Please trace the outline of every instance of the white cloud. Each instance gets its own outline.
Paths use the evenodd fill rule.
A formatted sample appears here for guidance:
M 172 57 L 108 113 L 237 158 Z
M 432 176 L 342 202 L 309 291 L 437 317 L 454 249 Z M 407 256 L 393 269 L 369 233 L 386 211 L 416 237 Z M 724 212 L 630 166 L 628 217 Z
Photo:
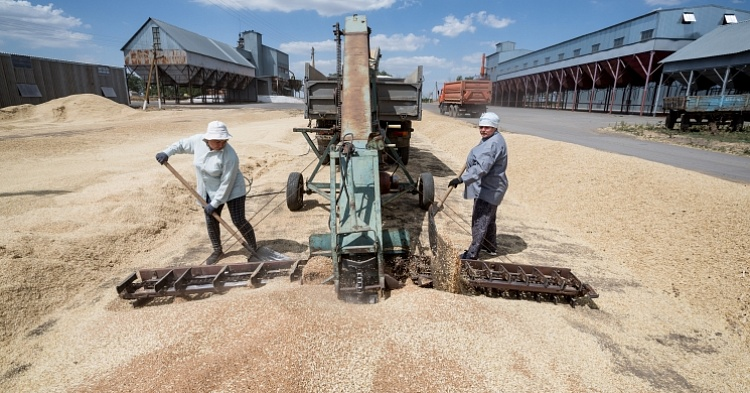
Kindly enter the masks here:
M 383 69 L 383 65 L 391 67 L 403 68 L 410 67 L 409 71 L 413 71 L 418 65 L 429 65 L 432 67 L 449 67 L 452 63 L 448 60 L 443 58 L 432 56 L 414 56 L 410 57 L 398 57 L 382 58 L 380 64 Z M 405 74 L 400 76 L 406 76 Z
M 437 41 L 423 36 L 397 34 L 389 36 L 381 34 L 371 35 L 370 42 L 372 48 L 380 47 L 381 51 L 402 51 L 409 52 L 418 50 L 431 43 L 436 45 Z M 313 47 L 317 53 L 334 53 L 336 49 L 334 40 L 313 42 L 299 41 L 280 44 L 279 50 L 289 54 L 298 54 L 309 55 Z
M 305 10 L 317 12 L 320 16 L 332 16 L 377 10 L 392 7 L 397 0 L 285 0 L 281 1 L 277 0 L 194 0 L 195 2 L 213 6 L 219 6 L 236 10 L 276 11 L 289 12 Z M 407 1 L 406 6 L 410 5 Z
M 381 48 L 381 51 L 405 51 L 409 52 L 418 50 L 431 43 L 434 44 L 438 41 L 427 38 L 424 36 L 417 36 L 411 33 L 407 35 L 397 34 L 389 36 L 381 34 L 372 35 L 370 39 L 370 44 L 373 48 L 377 47 Z
M 288 54 L 310 54 L 313 47 L 316 52 L 335 52 L 335 42 L 332 40 L 325 40 L 327 41 L 310 42 L 298 41 L 280 44 L 279 50 Z
M 683 0 L 645 0 L 645 3 L 650 6 L 674 6 L 679 5 L 685 1 Z
M 468 63 L 473 64 L 477 64 L 477 68 L 478 70 L 481 65 L 481 61 L 483 53 L 481 52 L 477 52 L 470 54 L 462 57 L 462 61 Z
M 515 21 L 514 20 L 507 18 L 498 19 L 498 17 L 492 14 L 488 14 L 484 11 L 479 11 L 481 12 L 475 14 L 471 14 L 478 22 L 489 27 L 498 29 L 506 27 Z
M 444 35 L 450 37 L 455 37 L 465 32 L 469 32 L 473 33 L 476 29 L 474 25 L 475 22 L 488 27 L 498 29 L 506 27 L 515 21 L 508 18 L 499 18 L 493 14 L 489 14 L 485 11 L 481 11 L 477 13 L 471 13 L 460 20 L 451 14 L 445 17 L 442 25 L 439 25 L 432 28 L 432 32 Z
M 65 16 L 63 9 L 55 9 L 53 4 L 45 5 L 33 5 L 27 1 L 0 0 L 0 38 L 7 38 L 24 43 L 33 48 L 49 47 L 60 48 L 70 48 L 79 47 L 92 41 L 91 35 L 74 31 L 74 29 L 83 27 L 81 20 L 75 17 Z
M 444 18 L 444 24 L 432 27 L 432 32 L 444 35 L 450 37 L 455 37 L 467 31 L 472 33 L 477 29 L 473 25 L 473 20 L 471 16 L 464 17 L 463 20 L 458 20 L 454 15 L 449 15 Z

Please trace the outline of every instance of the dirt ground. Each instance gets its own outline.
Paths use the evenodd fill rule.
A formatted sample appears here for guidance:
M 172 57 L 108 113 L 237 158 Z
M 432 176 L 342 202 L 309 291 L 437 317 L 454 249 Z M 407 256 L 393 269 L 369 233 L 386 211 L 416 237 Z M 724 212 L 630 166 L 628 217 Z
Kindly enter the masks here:
M 154 161 L 154 154 L 176 140 L 203 131 L 210 120 L 227 122 L 245 175 L 254 179 L 246 214 L 256 230 L 259 244 L 296 258 L 307 258 L 309 234 L 327 232 L 327 200 L 318 195 L 306 196 L 303 211 L 287 211 L 284 192 L 289 172 L 311 173 L 314 157 L 302 136 L 291 129 L 308 125 L 300 110 L 232 109 L 177 109 L 141 111 L 95 96 L 85 95 L 0 110 L 0 141 L 3 169 L 0 173 L 0 294 L 0 390 L 19 392 L 134 392 L 147 391 L 236 392 L 246 391 L 311 392 L 745 392 L 750 390 L 750 187 L 656 163 L 520 134 L 504 133 L 509 146 L 509 190 L 498 213 L 500 255 L 494 261 L 567 267 L 599 293 L 595 308 L 454 294 L 409 284 L 376 305 L 354 305 L 338 301 L 331 285 L 305 285 L 276 278 L 262 288 L 238 288 L 221 295 L 160 299 L 139 307 L 118 297 L 114 285 L 139 268 L 199 264 L 211 253 L 200 209 L 173 175 Z M 436 178 L 436 195 L 442 196 L 469 149 L 479 141 L 478 131 L 466 122 L 425 112 L 413 136 L 409 173 L 431 172 Z M 440 232 L 460 253 L 468 244 L 471 203 L 453 191 L 437 218 Z M 404 197 L 383 212 L 386 228 L 408 228 L 416 244 L 427 245 L 427 213 L 417 208 L 417 197 Z M 226 262 L 242 262 L 247 254 L 224 232 Z M 189 155 L 171 157 L 171 164 L 191 182 L 194 178 Z

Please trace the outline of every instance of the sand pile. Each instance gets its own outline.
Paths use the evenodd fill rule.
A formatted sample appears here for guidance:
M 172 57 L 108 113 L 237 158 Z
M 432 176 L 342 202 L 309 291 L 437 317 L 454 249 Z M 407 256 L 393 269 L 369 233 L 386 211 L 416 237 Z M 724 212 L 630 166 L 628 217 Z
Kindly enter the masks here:
M 228 123 L 245 174 L 254 180 L 246 207 L 260 244 L 299 259 L 307 256 L 309 234 L 328 233 L 329 201 L 315 194 L 306 196 L 302 211 L 289 212 L 284 201 L 288 173 L 300 171 L 307 180 L 314 166 L 306 141 L 291 129 L 308 125 L 299 110 L 215 109 L 144 111 L 112 106 L 95 96 L 78 96 L 48 106 L 9 108 L 0 124 L 0 147 L 4 152 L 0 214 L 0 293 L 5 294 L 0 313 L 0 389 L 4 391 L 253 391 L 474 392 L 478 391 L 703 392 L 745 392 L 750 386 L 750 314 L 750 218 L 743 210 L 750 205 L 750 187 L 637 159 L 508 132 L 510 189 L 498 213 L 499 262 L 567 267 L 598 291 L 597 309 L 464 295 L 407 285 L 376 305 L 351 305 L 338 301 L 331 285 L 301 285 L 276 278 L 260 289 L 238 288 L 223 294 L 159 300 L 138 307 L 117 297 L 114 286 L 137 268 L 198 264 L 211 252 L 199 208 L 177 180 L 154 161 L 154 154 L 176 140 L 204 130 L 207 122 L 218 119 Z M 433 173 L 439 197 L 478 138 L 476 129 L 464 122 L 424 111 L 422 122 L 416 122 L 409 167 L 411 174 Z M 447 256 L 462 251 L 470 242 L 471 203 L 454 191 L 436 218 Z M 417 208 L 416 197 L 406 196 L 383 208 L 384 228 L 408 228 L 415 248 L 427 251 L 427 213 Z M 225 232 L 226 263 L 245 260 L 246 252 Z M 174 156 L 169 161 L 189 182 L 194 178 L 190 156 Z M 56 121 L 51 109 L 65 106 L 66 118 Z

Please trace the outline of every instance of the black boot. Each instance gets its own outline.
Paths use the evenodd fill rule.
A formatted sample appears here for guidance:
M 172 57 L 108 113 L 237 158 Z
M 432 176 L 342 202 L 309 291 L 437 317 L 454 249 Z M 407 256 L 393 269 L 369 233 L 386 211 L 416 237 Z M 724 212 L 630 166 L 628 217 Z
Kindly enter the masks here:
M 205 261 L 206 266 L 207 265 L 213 265 L 217 263 L 223 256 L 223 252 L 221 251 L 214 251 Z

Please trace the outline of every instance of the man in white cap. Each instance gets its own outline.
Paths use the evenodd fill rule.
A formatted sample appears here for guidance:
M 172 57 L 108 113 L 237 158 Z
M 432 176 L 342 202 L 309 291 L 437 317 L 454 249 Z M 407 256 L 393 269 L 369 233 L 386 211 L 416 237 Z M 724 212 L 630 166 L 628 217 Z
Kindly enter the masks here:
M 156 160 L 163 165 L 173 154 L 194 154 L 193 163 L 195 167 L 197 183 L 196 192 L 206 200 L 207 204 L 204 209 L 208 234 L 214 252 L 204 261 L 208 265 L 212 265 L 218 262 L 223 256 L 219 222 L 211 214 L 215 212 L 220 215 L 224 204 L 228 206 L 232 221 L 252 249 L 257 249 L 254 229 L 245 217 L 246 188 L 244 178 L 239 169 L 239 160 L 235 151 L 227 142 L 231 137 L 225 124 L 219 121 L 213 121 L 208 124 L 205 134 L 197 134 L 178 141 L 156 154 Z
M 508 187 L 508 181 L 506 176 L 507 162 L 507 145 L 502 135 L 498 132 L 499 118 L 497 114 L 489 112 L 481 115 L 478 123 L 481 140 L 478 145 L 473 148 L 467 156 L 465 172 L 460 176 L 450 181 L 448 186 L 456 188 L 460 183 L 465 183 L 464 199 L 474 198 L 472 217 L 472 242 L 468 249 L 461 255 L 461 259 L 477 259 L 480 251 L 484 251 L 491 255 L 497 255 L 496 229 L 496 213 Z

